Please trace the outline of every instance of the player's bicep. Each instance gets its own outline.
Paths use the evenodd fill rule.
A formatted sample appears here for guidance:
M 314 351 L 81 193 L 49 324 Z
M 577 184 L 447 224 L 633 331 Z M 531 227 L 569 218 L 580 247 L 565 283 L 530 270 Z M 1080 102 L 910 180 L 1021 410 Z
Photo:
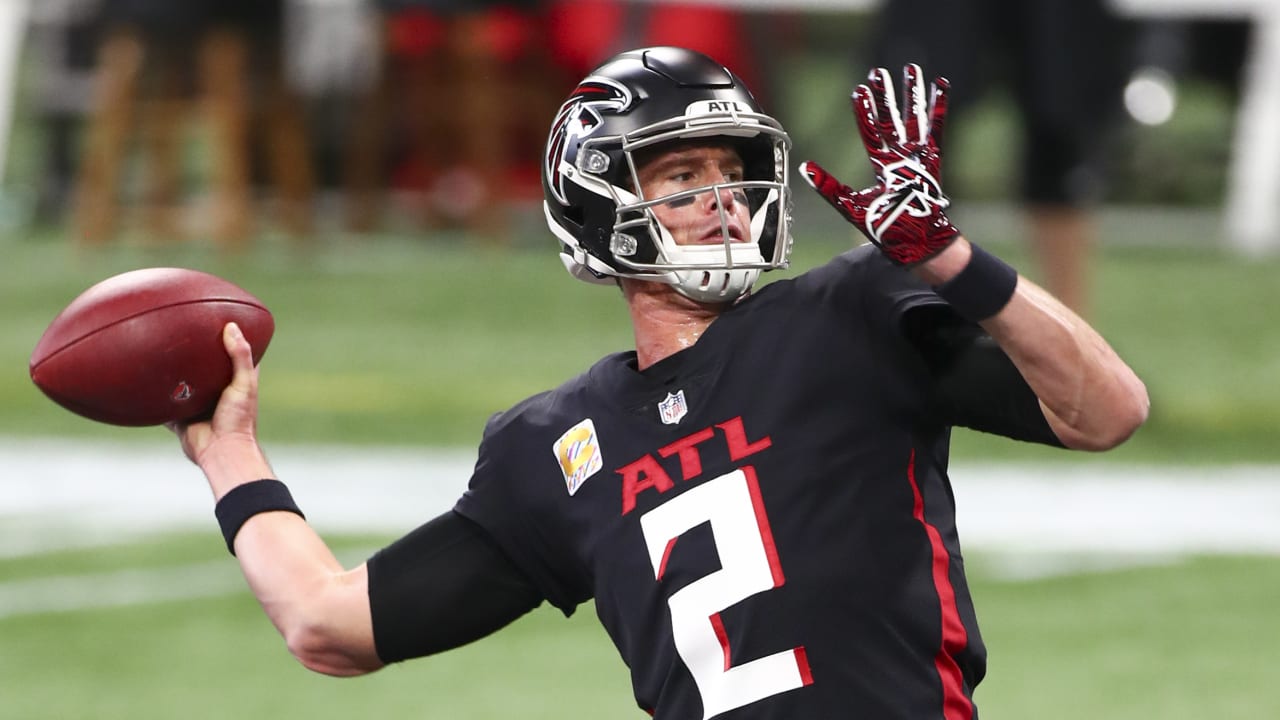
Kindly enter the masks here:
M 538 606 L 544 598 L 534 585 L 476 524 L 451 510 L 430 521 L 375 554 L 368 562 L 368 590 L 377 655 L 385 664 L 423 656 L 461 646 L 496 631 Z
M 1057 446 L 1063 445 L 1052 429 L 1037 396 L 999 345 L 979 327 L 960 318 L 947 308 L 936 306 L 914 310 L 904 318 L 904 331 L 920 352 L 935 381 L 934 410 L 943 422 L 1021 440 Z

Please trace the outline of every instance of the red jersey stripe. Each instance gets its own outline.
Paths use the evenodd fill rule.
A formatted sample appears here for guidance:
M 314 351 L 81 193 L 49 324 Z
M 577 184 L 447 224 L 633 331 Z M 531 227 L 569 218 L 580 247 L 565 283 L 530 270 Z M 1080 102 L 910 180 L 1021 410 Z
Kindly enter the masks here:
M 943 717 L 947 720 L 968 720 L 973 717 L 973 704 L 965 693 L 963 676 L 954 656 L 963 650 L 968 641 L 967 632 L 961 619 L 956 601 L 955 591 L 950 578 L 950 557 L 939 532 L 925 517 L 923 499 L 915 475 L 915 452 L 913 447 L 906 473 L 913 493 L 913 516 L 924 528 L 929 539 L 932 557 L 932 572 L 935 589 L 938 595 L 941 617 L 941 643 L 935 658 L 935 666 L 940 678 L 943 696 Z

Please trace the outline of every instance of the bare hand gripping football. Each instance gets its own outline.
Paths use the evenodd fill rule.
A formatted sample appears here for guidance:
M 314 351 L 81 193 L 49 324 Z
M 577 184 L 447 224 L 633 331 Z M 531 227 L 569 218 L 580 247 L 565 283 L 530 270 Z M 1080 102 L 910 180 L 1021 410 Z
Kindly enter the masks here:
M 904 111 L 900 113 L 892 82 L 885 68 L 877 68 L 869 74 L 868 83 L 859 85 L 851 98 L 861 138 L 874 169 L 877 184 L 860 192 L 842 183 L 813 161 L 802 162 L 800 169 L 806 181 L 850 222 L 856 226 L 894 262 L 909 266 L 925 261 L 942 251 L 960 234 L 944 213 L 950 202 L 941 189 L 941 146 L 946 117 L 948 81 L 942 77 L 933 80 L 931 96 L 926 103 L 921 67 L 911 63 L 904 68 L 904 84 L 907 94 Z

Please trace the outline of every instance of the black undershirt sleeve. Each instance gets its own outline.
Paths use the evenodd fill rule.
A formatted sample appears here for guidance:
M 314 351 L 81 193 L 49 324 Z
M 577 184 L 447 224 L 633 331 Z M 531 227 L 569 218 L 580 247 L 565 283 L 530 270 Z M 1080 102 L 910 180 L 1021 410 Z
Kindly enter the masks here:
M 903 328 L 906 335 L 919 351 L 935 380 L 935 411 L 946 424 L 965 427 L 1021 440 L 1060 447 L 1064 446 L 1046 421 L 1037 397 L 997 343 L 978 326 L 961 318 L 945 306 L 926 306 L 911 310 L 903 317 Z
M 475 523 L 451 510 L 428 522 L 378 552 L 368 560 L 368 588 L 376 653 L 385 664 L 453 649 L 493 633 L 538 606 L 544 598 L 534 585 Z

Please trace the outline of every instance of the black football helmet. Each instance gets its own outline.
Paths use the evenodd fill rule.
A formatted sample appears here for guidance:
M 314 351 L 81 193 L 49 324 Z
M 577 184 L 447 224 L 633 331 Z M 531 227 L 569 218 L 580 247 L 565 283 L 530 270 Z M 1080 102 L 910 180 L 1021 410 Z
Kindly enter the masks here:
M 578 85 L 556 115 L 547 143 L 542 170 L 545 216 L 551 230 L 561 242 L 561 259 L 571 274 L 585 281 L 611 283 L 617 276 L 669 283 L 685 296 L 704 302 L 732 301 L 750 290 L 762 271 L 786 266 L 791 250 L 791 199 L 788 182 L 790 139 L 776 120 L 763 112 L 740 78 L 707 55 L 677 47 L 653 47 L 624 52 L 603 63 Z M 744 162 L 743 180 L 689 190 L 661 198 L 644 198 L 633 154 L 639 150 L 700 137 L 731 142 Z M 750 216 L 750 237 L 732 240 L 726 228 L 723 245 L 678 245 L 651 208 L 701 193 L 725 190 L 746 198 Z M 722 227 L 727 228 L 721 206 Z

